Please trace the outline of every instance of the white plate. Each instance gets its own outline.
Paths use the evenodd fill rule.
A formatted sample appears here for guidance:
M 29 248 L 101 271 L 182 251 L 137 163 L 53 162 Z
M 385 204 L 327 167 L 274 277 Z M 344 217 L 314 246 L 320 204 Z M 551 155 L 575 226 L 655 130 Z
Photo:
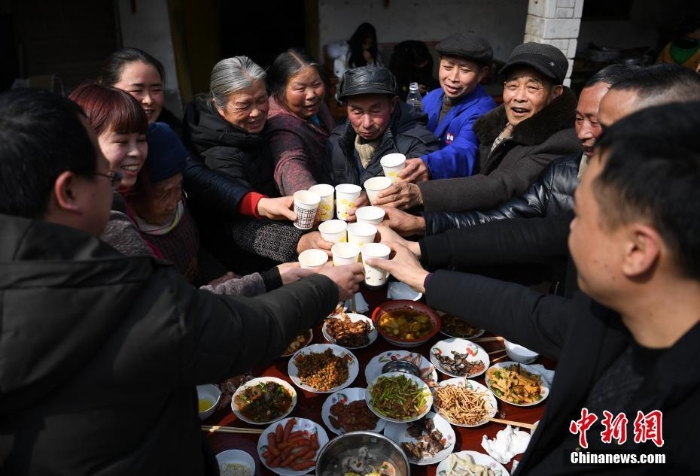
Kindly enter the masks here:
M 394 300 L 410 300 L 417 301 L 421 299 L 423 295 L 422 293 L 414 291 L 411 287 L 406 284 L 402 282 L 396 281 L 392 281 L 388 283 L 387 292 L 387 298 Z
M 431 387 L 437 385 L 438 375 L 434 365 L 428 359 L 416 352 L 411 352 L 407 350 L 390 350 L 382 353 L 372 358 L 365 367 L 365 377 L 367 382 L 370 382 L 382 374 L 383 366 L 387 363 L 394 360 L 405 360 L 414 364 L 420 368 L 421 378 L 424 381 Z
M 439 382 L 439 387 L 455 386 L 466 387 L 477 392 L 484 394 L 483 399 L 490 410 L 487 416 L 492 417 L 496 416 L 498 403 L 492 392 L 490 392 L 488 388 L 478 382 L 460 377 L 456 377 Z M 438 405 L 437 399 L 434 398 L 433 406 L 434 410 L 447 420 L 451 424 L 455 426 L 465 427 L 469 428 L 474 427 L 478 427 L 489 422 L 485 419 L 473 425 L 466 424 L 453 421 L 445 414 L 440 411 L 441 409 Z M 437 391 L 433 388 L 433 392 Z
M 510 474 L 505 467 L 488 455 L 474 451 L 467 450 L 454 453 L 454 455 L 462 457 L 468 455 L 472 457 L 474 463 L 485 466 L 490 469 L 495 473 L 495 476 L 510 476 Z M 465 475 L 469 473 L 452 473 L 450 464 L 451 458 L 449 457 L 440 462 L 436 469 L 436 476 L 448 476 L 464 474 Z
M 305 470 L 296 471 L 288 468 L 276 467 L 272 467 L 268 466 L 263 454 L 268 449 L 268 434 L 275 431 L 279 424 L 284 426 L 289 419 L 288 418 L 272 424 L 265 429 L 258 440 L 257 449 L 260 460 L 268 469 L 280 475 L 293 476 L 302 475 L 314 470 L 315 466 L 312 466 Z M 302 430 L 310 434 L 317 433 L 319 448 L 313 458 L 315 462 L 320 450 L 328 443 L 329 439 L 326 432 L 322 426 L 308 419 L 302 418 L 294 418 L 295 422 L 292 428 L 292 431 Z
M 441 432 L 446 442 L 445 448 L 431 457 L 415 460 L 409 451 L 404 451 L 412 464 L 423 465 L 435 464 L 445 459 L 454 449 L 456 438 L 455 432 L 449 422 L 441 416 L 431 411 L 423 418 L 428 419 L 432 419 L 436 429 Z M 402 442 L 408 442 L 415 443 L 417 440 L 406 432 L 409 423 L 398 423 L 388 422 L 383 434 L 401 446 Z
M 544 376 L 533 367 L 529 365 L 511 361 L 505 361 L 494 364 L 491 368 L 506 368 L 515 365 L 520 365 L 521 368 L 533 374 L 540 376 L 541 384 L 541 392 L 540 394 L 541 398 L 537 401 L 530 403 L 515 403 L 501 397 L 495 392 L 491 388 L 490 380 L 487 375 L 485 378 L 486 385 L 493 394 L 500 400 L 511 405 L 524 407 L 537 405 L 546 399 L 550 391 L 548 383 Z
M 299 334 L 296 338 L 303 336 L 303 340 L 300 346 L 288 352 L 290 345 L 280 357 L 288 357 L 292 355 L 300 349 L 305 347 L 310 344 L 313 339 L 313 329 L 308 329 L 306 332 Z
M 288 363 L 288 373 L 294 384 L 303 389 L 313 393 L 332 393 L 336 391 L 349 386 L 356 378 L 359 373 L 359 365 L 358 360 L 354 354 L 348 350 L 340 346 L 333 344 L 313 344 L 297 351 L 290 359 Z M 299 355 L 307 355 L 313 353 L 324 353 L 327 349 L 331 349 L 335 356 L 344 357 L 348 362 L 348 377 L 345 382 L 335 387 L 323 390 L 314 388 L 302 382 L 299 377 L 299 371 L 295 362 Z
M 417 376 L 400 372 L 389 372 L 379 376 L 370 382 L 367 388 L 366 395 L 366 400 L 371 411 L 381 418 L 391 422 L 400 423 L 405 423 L 417 420 L 425 416 L 430 411 L 433 401 L 433 397 L 427 384 Z M 425 400 L 425 407 L 422 412 L 410 416 L 403 419 L 395 418 L 389 416 L 383 415 L 383 412 L 376 408 L 373 402 L 371 393 L 372 389 L 381 379 L 386 378 L 393 379 L 402 377 L 410 380 L 418 386 Z
M 332 425 L 330 418 L 331 413 L 330 412 L 332 406 L 341 401 L 346 404 L 355 401 L 366 401 L 365 396 L 366 390 L 362 388 L 353 387 L 355 388 L 346 388 L 335 392 L 327 397 L 322 407 L 322 419 L 327 428 L 336 434 L 339 435 L 346 433 L 344 429 L 339 429 Z M 379 433 L 384 429 L 387 422 L 381 418 L 379 418 L 377 424 L 374 428 L 364 430 Z
M 446 320 L 453 319 L 451 318 L 457 319 L 457 317 L 443 312 L 444 311 L 435 311 L 440 315 L 441 319 L 441 325 L 440 332 L 447 337 L 451 337 L 467 339 L 469 340 L 477 338 L 483 335 L 487 331 L 483 328 L 476 329 L 473 333 L 467 336 L 459 335 L 460 333 L 451 333 L 443 327 L 445 326 L 446 315 L 449 316 Z
M 440 372 L 452 377 L 460 377 L 473 378 L 482 374 L 487 370 L 490 364 L 490 359 L 488 353 L 480 346 L 466 339 L 456 338 L 450 338 L 438 342 L 430 348 L 430 360 Z M 484 366 L 482 371 L 463 375 L 450 371 L 443 367 L 437 357 L 439 355 L 453 358 L 453 352 L 457 352 L 461 354 L 467 354 L 467 362 L 482 362 Z
M 378 337 L 378 333 L 371 318 L 361 314 L 351 313 L 346 313 L 352 322 L 364 321 L 369 323 L 370 327 L 370 331 L 368 335 L 368 343 L 362 346 L 353 347 L 347 346 L 342 346 L 349 349 L 365 348 L 376 341 Z M 336 341 L 327 331 L 327 325 L 330 319 L 343 319 L 339 313 L 324 320 L 322 327 L 322 334 L 326 340 L 334 344 L 341 345 L 336 343 Z
M 217 454 L 216 458 L 223 475 L 223 468 L 229 464 L 237 464 L 245 466 L 249 468 L 251 476 L 256 474 L 255 467 L 256 469 L 255 461 L 251 455 L 245 451 L 241 450 L 234 449 L 223 451 Z
M 279 420 L 289 415 L 294 408 L 297 402 L 297 393 L 293 386 L 281 379 L 274 377 L 259 377 L 246 382 L 239 386 L 234 393 L 231 399 L 231 406 L 234 413 L 238 418 L 250 424 L 265 425 Z M 273 382 L 278 384 L 286 390 L 292 397 L 291 403 L 288 409 L 273 420 L 261 421 L 255 421 L 250 419 L 241 413 L 235 402 L 238 396 L 240 396 L 247 389 L 268 382 Z

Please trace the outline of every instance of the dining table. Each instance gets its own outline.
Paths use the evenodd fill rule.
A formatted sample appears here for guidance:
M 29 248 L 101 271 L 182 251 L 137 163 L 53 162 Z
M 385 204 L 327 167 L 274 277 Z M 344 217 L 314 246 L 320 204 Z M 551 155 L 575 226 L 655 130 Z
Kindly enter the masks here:
M 257 428 L 263 430 L 267 427 L 252 425 L 238 419 L 230 406 L 216 410 L 208 419 L 202 421 L 203 430 L 215 454 L 231 449 L 245 450 L 256 460 L 256 476 L 276 475 L 262 463 L 257 450 L 260 434 L 228 433 L 203 429 L 206 426 L 219 426 L 245 428 Z M 381 335 L 370 346 L 350 350 L 358 358 L 360 369 L 358 376 L 348 387 L 367 387 L 364 369 L 373 357 L 390 350 L 407 350 L 429 358 L 431 346 L 449 337 L 439 332 L 425 343 L 413 348 L 400 348 L 384 339 Z M 507 426 L 501 423 L 489 422 L 482 426 L 472 427 L 453 426 L 455 433 L 455 446 L 453 452 L 468 450 L 486 453 L 482 446 L 482 440 L 484 436 L 492 439 Z M 337 435 L 323 423 L 322 416 L 322 407 L 329 393 L 315 393 L 296 387 L 298 401 L 290 416 L 309 419 L 321 425 L 326 431 L 330 440 Z M 497 417 L 512 421 L 533 424 L 540 420 L 546 406 L 546 400 L 531 406 L 518 406 L 509 404 L 499 400 Z M 249 373 L 254 377 L 269 376 L 279 378 L 294 384 L 288 373 L 288 362 L 291 357 L 281 357 L 270 363 L 253 369 Z M 487 353 L 492 353 L 491 362 L 509 360 L 504 352 L 496 352 L 504 349 L 503 339 L 493 338 L 499 337 L 487 331 L 477 342 Z M 378 305 L 389 300 L 387 296 L 387 288 L 371 289 L 362 284 L 360 291 L 369 308 L 364 314 L 369 317 Z M 411 464 L 410 472 L 414 476 L 435 476 L 438 464 L 422 465 Z M 324 337 L 321 330 L 322 322 L 313 328 L 313 343 L 329 343 Z M 533 364 L 542 364 L 546 369 L 554 370 L 557 362 L 540 355 Z M 504 465 L 510 473 L 514 461 L 519 461 L 521 453 Z M 438 381 L 446 380 L 452 377 L 438 372 Z M 484 374 L 473 379 L 484 385 Z M 311 467 L 310 474 L 315 471 Z

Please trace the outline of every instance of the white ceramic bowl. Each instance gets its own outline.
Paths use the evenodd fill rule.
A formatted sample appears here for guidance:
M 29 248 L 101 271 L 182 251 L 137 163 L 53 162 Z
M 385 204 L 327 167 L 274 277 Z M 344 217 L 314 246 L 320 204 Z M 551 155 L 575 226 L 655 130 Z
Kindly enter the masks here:
M 226 450 L 217 454 L 216 458 L 219 465 L 221 476 L 224 476 L 228 474 L 226 470 L 228 465 L 240 465 L 248 468 L 250 476 L 255 475 L 256 467 L 255 461 L 251 455 L 245 451 L 233 449 L 234 450 Z
M 514 361 L 527 364 L 533 362 L 538 358 L 539 354 L 518 344 L 509 341 L 504 339 L 504 343 L 506 351 L 506 353 L 511 360 Z
M 196 387 L 197 389 L 198 398 L 199 402 L 206 402 L 207 405 L 200 407 L 199 416 L 202 421 L 213 414 L 221 397 L 221 391 L 218 386 L 211 384 L 204 384 Z

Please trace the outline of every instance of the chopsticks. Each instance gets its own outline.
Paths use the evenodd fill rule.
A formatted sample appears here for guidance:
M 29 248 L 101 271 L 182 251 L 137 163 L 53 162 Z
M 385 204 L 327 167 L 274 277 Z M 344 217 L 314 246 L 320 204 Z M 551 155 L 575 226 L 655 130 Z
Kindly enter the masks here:
M 494 351 L 488 352 L 488 355 L 493 355 L 501 353 L 506 352 L 505 348 L 503 349 L 499 349 Z
M 483 337 L 481 338 L 469 339 L 473 342 L 486 342 L 503 341 L 503 337 Z
M 202 430 L 211 433 L 217 432 L 222 433 L 228 433 L 251 434 L 262 434 L 264 430 L 260 429 L 250 428 L 244 428 L 224 426 L 214 426 L 202 425 Z
M 485 419 L 492 422 L 497 423 L 520 427 L 532 430 L 536 428 L 535 424 L 520 422 L 509 420 L 501 419 L 490 417 L 486 417 Z

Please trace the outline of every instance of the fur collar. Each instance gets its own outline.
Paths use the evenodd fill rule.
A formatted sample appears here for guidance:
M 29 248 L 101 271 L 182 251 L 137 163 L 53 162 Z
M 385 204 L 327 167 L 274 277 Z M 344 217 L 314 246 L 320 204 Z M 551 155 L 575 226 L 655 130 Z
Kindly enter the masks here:
M 574 126 L 577 98 L 571 89 L 564 87 L 563 93 L 539 112 L 517 125 L 513 130 L 512 141 L 527 146 L 537 145 L 543 142 L 554 133 Z M 473 129 L 482 145 L 491 145 L 506 125 L 507 119 L 504 105 L 503 104 L 476 120 Z

